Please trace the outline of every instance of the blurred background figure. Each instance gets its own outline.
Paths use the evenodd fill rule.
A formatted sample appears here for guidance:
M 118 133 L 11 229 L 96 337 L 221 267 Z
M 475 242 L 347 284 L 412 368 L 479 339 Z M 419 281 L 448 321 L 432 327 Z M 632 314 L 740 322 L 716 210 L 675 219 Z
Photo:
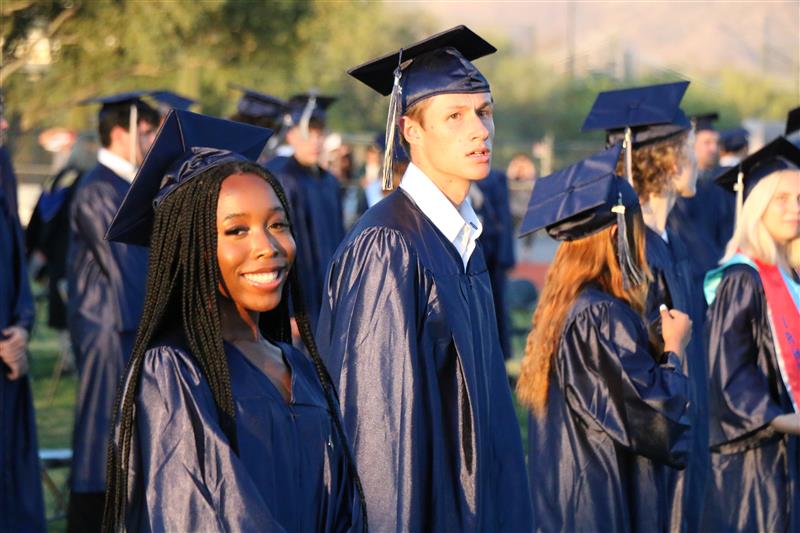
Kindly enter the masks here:
M 355 162 L 352 146 L 344 141 L 342 134 L 335 132 L 328 135 L 323 144 L 322 166 L 329 172 L 335 176 L 339 182 L 342 192 L 342 207 L 344 228 L 349 229 L 363 212 L 362 208 L 365 202 L 363 192 L 357 181 L 354 180 Z
M 81 177 L 97 163 L 97 147 L 96 136 L 92 133 L 86 132 L 76 137 L 69 150 L 69 154 L 61 169 L 45 183 L 25 232 L 26 247 L 32 274 L 37 280 L 47 280 L 48 326 L 59 332 L 60 358 L 61 369 L 69 372 L 74 369 L 74 359 L 67 329 L 67 272 L 66 268 L 69 238 L 69 216 L 72 198 L 77 184 Z
M 344 226 L 341 187 L 338 178 L 320 166 L 326 131 L 326 110 L 337 98 L 309 92 L 295 95 L 289 99 L 284 119 L 286 143 L 292 148 L 292 156 L 277 156 L 267 162 L 266 167 L 280 182 L 286 193 L 290 208 L 290 216 L 297 242 L 297 270 L 301 283 L 307 311 L 313 327 L 316 327 L 323 287 L 323 280 L 328 263 L 344 234 Z
M 743 128 L 737 128 L 725 131 L 720 134 L 720 147 L 719 166 L 725 168 L 731 167 L 738 164 L 743 158 L 747 157 L 749 150 L 749 133 L 747 129 Z
M 238 102 L 236 111 L 229 119 L 238 122 L 257 126 L 273 130 L 273 134 L 259 159 L 259 163 L 264 164 L 275 155 L 290 156 L 293 150 L 287 145 L 280 145 L 283 139 L 284 117 L 287 111 L 287 102 L 277 97 L 236 84 L 232 83 L 228 86 L 242 93 Z
M 36 425 L 28 371 L 28 339 L 34 323 L 35 307 L 28 281 L 22 233 L 17 213 L 16 191 L 17 183 L 10 156 L 4 145 L 0 141 L 0 482 L 0 532 L 22 531 L 45 532 L 45 512 L 40 473 Z M 4 129 L 2 93 L 0 94 L 0 129 Z
M 528 204 L 537 176 L 537 170 L 532 158 L 524 153 L 517 153 L 510 160 L 506 172 L 509 196 L 509 205 L 513 228 L 513 234 L 517 234 L 521 223 L 524 218 Z M 531 257 L 536 233 L 532 233 L 515 240 L 517 248 L 515 255 L 521 259 Z
M 714 112 L 691 116 L 691 121 L 694 128 L 694 152 L 698 175 L 698 179 L 703 180 L 712 179 L 717 175 L 719 156 L 719 133 L 715 128 L 713 123 L 719 119 L 719 114 Z

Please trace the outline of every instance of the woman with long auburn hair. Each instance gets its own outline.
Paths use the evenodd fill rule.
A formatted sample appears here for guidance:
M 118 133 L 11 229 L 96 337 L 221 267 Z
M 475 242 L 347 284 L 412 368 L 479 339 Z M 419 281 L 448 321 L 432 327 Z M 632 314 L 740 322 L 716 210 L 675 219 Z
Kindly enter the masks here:
M 717 178 L 719 184 L 737 192 L 737 223 L 720 267 L 707 274 L 704 289 L 709 305 L 708 313 L 710 429 L 710 442 L 713 477 L 707 496 L 702 527 L 703 531 L 800 531 L 800 413 L 800 275 L 800 150 L 783 138 L 778 138 Z
M 529 433 L 529 471 L 537 531 L 665 531 L 668 519 L 665 466 L 684 467 L 690 439 L 688 382 L 680 367 L 692 325 L 685 314 L 674 310 L 662 309 L 663 352 L 652 347 L 642 318 L 650 275 L 645 260 L 644 227 L 635 190 L 614 172 L 621 148 L 617 145 L 582 162 L 537 181 L 521 233 L 545 228 L 551 237 L 563 241 L 552 264 L 533 321 L 517 387 L 518 399 L 532 410 Z

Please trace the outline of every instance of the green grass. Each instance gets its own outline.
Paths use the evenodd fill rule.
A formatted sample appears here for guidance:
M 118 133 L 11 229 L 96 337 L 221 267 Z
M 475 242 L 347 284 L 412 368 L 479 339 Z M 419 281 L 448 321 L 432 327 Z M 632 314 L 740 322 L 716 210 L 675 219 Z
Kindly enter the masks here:
M 59 359 L 59 346 L 58 333 L 47 326 L 47 315 L 46 302 L 38 301 L 37 306 L 37 322 L 29 343 L 30 361 L 30 372 L 36 416 L 38 438 L 40 449 L 57 448 L 70 448 L 76 396 L 77 380 L 75 374 L 63 375 L 54 390 L 54 369 Z M 52 480 L 61 490 L 65 499 L 67 498 L 66 483 L 68 469 L 60 468 L 48 471 Z M 45 487 L 45 505 L 48 518 L 53 517 L 57 511 L 55 498 Z M 48 521 L 48 530 L 55 532 L 65 531 L 66 526 L 65 519 Z

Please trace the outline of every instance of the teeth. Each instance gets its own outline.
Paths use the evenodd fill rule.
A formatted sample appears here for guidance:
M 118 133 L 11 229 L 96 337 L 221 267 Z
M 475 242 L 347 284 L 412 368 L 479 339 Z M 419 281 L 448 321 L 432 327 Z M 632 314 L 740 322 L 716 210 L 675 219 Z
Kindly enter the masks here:
M 275 281 L 278 277 L 280 271 L 272 271 L 274 272 L 262 273 L 254 273 L 244 274 L 245 279 L 252 282 L 261 284 L 268 283 Z

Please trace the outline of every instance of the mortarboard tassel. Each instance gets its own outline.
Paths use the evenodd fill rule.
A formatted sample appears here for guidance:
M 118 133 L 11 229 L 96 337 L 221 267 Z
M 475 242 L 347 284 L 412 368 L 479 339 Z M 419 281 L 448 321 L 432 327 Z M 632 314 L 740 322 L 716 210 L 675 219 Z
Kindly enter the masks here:
M 129 121 L 130 152 L 130 163 L 135 166 L 137 162 L 138 120 L 138 110 L 136 103 L 132 103 L 130 108 Z
M 314 110 L 316 106 L 316 96 L 315 92 L 311 92 L 305 107 L 301 116 L 299 125 L 304 139 L 308 139 L 309 133 L 310 121 Z
M 630 126 L 626 126 L 624 134 L 624 141 L 623 146 L 625 153 L 625 178 L 633 188 L 632 163 L 632 131 Z
M 742 170 L 741 164 L 740 163 L 739 173 L 738 171 L 736 184 L 733 187 L 736 193 L 735 225 L 737 225 L 741 217 L 741 213 L 743 209 L 744 195 L 744 174 Z
M 392 178 L 393 174 L 394 150 L 396 131 L 399 119 L 402 90 L 400 83 L 401 75 L 401 69 L 403 50 L 401 49 L 399 54 L 398 65 L 394 72 L 394 78 L 392 90 L 390 96 L 386 130 L 384 159 L 382 169 L 381 179 L 382 189 L 386 191 L 392 190 L 393 186 Z
M 617 205 L 612 208 L 612 212 L 616 213 L 617 217 L 617 257 L 622 275 L 623 289 L 629 290 L 640 285 L 646 280 L 643 272 L 634 259 L 629 244 L 626 217 L 625 218 L 626 209 L 622 201 L 622 197 L 620 193 Z

